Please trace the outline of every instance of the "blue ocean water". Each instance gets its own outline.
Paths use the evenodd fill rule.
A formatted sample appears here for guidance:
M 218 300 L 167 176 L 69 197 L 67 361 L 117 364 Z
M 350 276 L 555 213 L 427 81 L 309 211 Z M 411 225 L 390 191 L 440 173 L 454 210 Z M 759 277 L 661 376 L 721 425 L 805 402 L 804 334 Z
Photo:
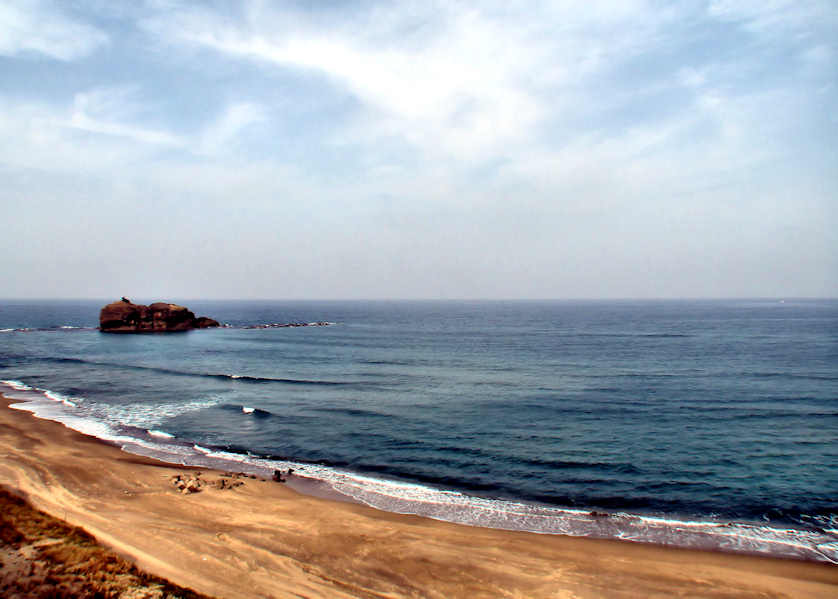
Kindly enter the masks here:
M 120 443 L 128 450 L 173 461 L 263 473 L 287 466 L 373 507 L 479 525 L 774 554 L 838 562 L 838 300 L 721 300 L 717 301 L 301 302 L 182 301 L 197 313 L 228 323 L 230 328 L 164 335 L 106 335 L 95 330 L 102 301 L 0 302 L 0 377 L 4 394 L 24 400 L 35 413 Z M 331 321 L 331 326 L 253 329 L 244 327 L 266 323 Z

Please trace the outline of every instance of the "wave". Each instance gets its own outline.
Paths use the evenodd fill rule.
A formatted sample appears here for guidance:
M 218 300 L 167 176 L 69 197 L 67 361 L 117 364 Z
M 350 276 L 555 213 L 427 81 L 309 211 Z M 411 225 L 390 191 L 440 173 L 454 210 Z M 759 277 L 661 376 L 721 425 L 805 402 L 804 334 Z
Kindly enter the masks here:
M 269 411 L 253 407 L 241 406 L 241 411 L 243 414 L 251 416 L 255 418 L 267 418 L 273 416 L 273 413 Z
M 136 439 L 132 436 L 123 434 L 116 428 L 107 422 L 93 418 L 80 412 L 78 402 L 82 402 L 83 398 L 71 397 L 49 390 L 27 385 L 18 381 L 0 381 L 12 390 L 12 394 L 4 393 L 11 399 L 21 401 L 10 406 L 15 409 L 25 410 L 40 418 L 60 422 L 73 429 L 85 434 L 116 443 L 132 441 Z
M 226 397 L 222 394 L 215 394 L 211 393 L 189 400 L 176 400 L 157 403 L 141 404 L 136 403 L 124 404 L 98 405 L 90 408 L 90 416 L 104 419 L 110 422 L 118 422 L 125 427 L 136 427 L 143 430 L 159 426 L 164 420 L 218 406 Z
M 366 360 L 360 360 L 359 363 L 371 365 L 395 365 L 406 366 L 413 365 L 417 362 L 413 361 L 401 360 L 369 359 L 368 359 Z
M 4 384 L 14 390 L 21 391 L 29 391 L 34 389 L 34 388 L 20 381 L 16 380 L 0 380 L 0 383 Z
M 153 404 L 103 404 L 96 402 L 89 402 L 83 397 L 66 395 L 56 391 L 32 386 L 16 380 L 2 380 L 0 382 L 14 391 L 10 398 L 26 401 L 41 412 L 49 412 L 48 419 L 61 420 L 66 416 L 76 419 L 85 419 L 98 423 L 119 422 L 118 428 L 120 433 L 134 434 L 135 430 L 144 436 L 159 432 L 155 427 L 164 419 L 198 411 L 218 405 L 225 397 L 220 394 L 213 394 L 187 401 L 180 400 Z M 57 412 L 49 407 L 57 405 L 67 408 L 85 408 L 80 412 Z M 82 431 L 95 436 L 102 436 L 97 433 Z
M 70 407 L 76 407 L 79 402 L 83 401 L 83 398 L 69 396 L 50 390 L 42 389 L 28 385 L 19 380 L 0 380 L 0 383 L 5 385 L 14 391 L 37 393 L 50 400 L 64 405 Z
M 527 458 L 517 457 L 516 461 L 533 466 L 552 469 L 571 470 L 593 470 L 618 473 L 623 474 L 637 474 L 641 472 L 634 464 L 628 463 L 617 463 L 595 462 L 575 461 L 561 460 L 542 458 Z
M 265 383 L 281 383 L 295 385 L 313 385 L 336 386 L 343 386 L 360 385 L 364 383 L 357 381 L 338 381 L 284 378 L 263 377 L 247 375 L 229 374 L 213 374 L 209 373 L 203 374 L 171 371 L 172 374 L 180 374 L 192 376 L 201 376 L 239 381 L 247 383 L 254 383 L 258 384 Z
M 26 332 L 24 333 L 33 332 L 59 332 L 82 331 L 92 331 L 99 330 L 95 327 L 86 327 L 70 325 L 55 325 L 57 326 L 43 327 L 30 327 L 8 328 L 0 329 L 0 332 Z
M 838 377 L 834 376 L 815 374 L 789 373 L 783 372 L 745 372 L 741 375 L 757 378 L 773 378 L 796 379 L 812 380 L 831 381 L 838 381 Z
M 311 322 L 269 323 L 261 324 L 239 325 L 222 324 L 217 328 L 224 329 L 263 329 L 284 328 L 315 327 L 332 326 L 337 324 L 336 322 L 326 321 L 315 321 Z M 56 325 L 44 327 L 22 327 L 4 328 L 0 329 L 0 333 L 5 332 L 58 332 L 81 331 L 98 331 L 99 327 L 88 326 L 66 325 Z
M 66 396 L 37 389 L 16 380 L 1 381 L 27 402 L 14 407 L 31 411 L 37 416 L 59 421 L 74 429 L 117 443 L 126 451 L 173 463 L 241 472 L 268 477 L 276 470 L 294 469 L 295 475 L 317 480 L 353 500 L 385 511 L 417 515 L 467 525 L 550 534 L 617 539 L 682 547 L 762 554 L 833 563 L 838 563 L 838 528 L 832 515 L 800 523 L 808 528 L 779 527 L 751 522 L 735 522 L 709 518 L 693 519 L 668 515 L 606 511 L 584 507 L 557 507 L 540 503 L 477 496 L 443 487 L 462 486 L 462 481 L 441 477 L 425 482 L 410 482 L 378 474 L 398 475 L 388 467 L 380 467 L 381 473 L 365 474 L 342 467 L 255 455 L 243 447 L 219 447 L 204 443 L 176 439 L 169 433 L 156 429 L 123 427 L 80 415 L 80 410 L 63 403 Z M 551 467 L 578 469 L 593 467 L 625 468 L 631 464 L 587 464 L 583 462 L 543 460 Z M 472 492 L 497 492 L 497 485 L 477 485 Z M 227 404 L 225 408 L 242 411 L 247 406 Z M 615 500 L 612 504 L 625 510 L 627 503 Z
M 391 420 L 395 419 L 399 419 L 399 417 L 393 415 L 375 411 L 365 410 L 354 408 L 347 408 L 323 406 L 311 407 L 309 410 L 320 413 L 337 414 L 345 416 L 381 419 Z
M 169 368 L 97 361 L 74 358 L 43 357 L 38 360 L 59 363 L 69 363 L 90 365 L 137 371 L 147 371 L 176 376 L 209 378 L 255 384 L 265 384 L 275 383 L 291 385 L 355 386 L 367 384 L 361 381 L 340 381 L 267 377 L 242 374 L 212 373 L 206 373 L 178 370 Z
M 567 335 L 567 337 L 589 337 L 612 338 L 689 338 L 695 335 L 676 333 L 572 333 Z
M 49 399 L 63 404 L 70 407 L 77 407 L 77 403 L 80 398 L 75 398 L 64 395 L 60 393 L 48 390 L 44 390 L 43 392 L 45 396 Z

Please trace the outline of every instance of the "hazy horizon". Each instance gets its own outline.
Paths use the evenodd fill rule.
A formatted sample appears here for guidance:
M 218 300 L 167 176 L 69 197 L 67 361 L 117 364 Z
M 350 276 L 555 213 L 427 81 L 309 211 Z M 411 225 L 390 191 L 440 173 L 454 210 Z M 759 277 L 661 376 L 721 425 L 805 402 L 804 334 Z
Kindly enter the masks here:
M 838 5 L 828 0 L 763 2 L 716 0 L 683 2 L 482 3 L 248 2 L 225 4 L 154 0 L 132 3 L 13 0 L 0 6 L 0 207 L 3 217 L 0 297 L 7 299 L 179 298 L 293 300 L 527 299 L 531 300 L 838 298 Z
M 130 296 L 124 296 L 133 303 L 142 304 L 153 302 L 277 302 L 283 303 L 298 302 L 435 302 L 592 302 L 711 302 L 746 301 L 788 303 L 798 302 L 838 301 L 838 296 L 747 296 L 663 297 L 532 297 L 499 297 L 495 298 L 477 297 L 358 297 L 351 298 L 295 297 L 164 297 Z M 118 302 L 122 296 L 112 297 L 0 297 L 0 302 L 32 301 L 57 302 Z

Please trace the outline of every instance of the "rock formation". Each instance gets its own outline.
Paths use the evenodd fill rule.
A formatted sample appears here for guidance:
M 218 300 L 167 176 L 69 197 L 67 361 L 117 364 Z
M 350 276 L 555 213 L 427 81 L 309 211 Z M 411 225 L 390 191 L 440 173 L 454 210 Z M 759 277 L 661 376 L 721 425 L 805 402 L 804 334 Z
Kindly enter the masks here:
M 185 331 L 197 328 L 205 328 L 218 327 L 219 323 L 211 318 L 203 317 L 196 318 L 193 312 L 182 306 L 161 302 L 154 303 L 148 306 L 136 304 L 124 297 L 120 301 L 114 302 L 103 307 L 100 313 L 100 331 L 114 333 L 174 332 Z

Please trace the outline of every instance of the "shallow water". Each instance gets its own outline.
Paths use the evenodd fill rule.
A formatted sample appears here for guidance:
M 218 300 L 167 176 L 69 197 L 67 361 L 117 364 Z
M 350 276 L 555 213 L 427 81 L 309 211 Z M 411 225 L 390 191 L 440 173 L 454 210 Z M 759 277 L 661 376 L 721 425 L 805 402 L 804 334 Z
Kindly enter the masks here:
M 231 324 L 231 328 L 167 335 L 104 335 L 94 329 L 102 302 L 1 302 L 0 373 L 7 394 L 30 400 L 29 409 L 102 437 L 115 438 L 130 449 L 172 461 L 228 467 L 263 473 L 286 467 L 330 483 L 336 490 L 376 507 L 478 525 L 769 553 L 811 559 L 838 560 L 838 302 L 834 301 L 737 301 L 585 302 L 183 302 L 198 313 Z M 248 329 L 261 323 L 334 321 L 323 327 Z

